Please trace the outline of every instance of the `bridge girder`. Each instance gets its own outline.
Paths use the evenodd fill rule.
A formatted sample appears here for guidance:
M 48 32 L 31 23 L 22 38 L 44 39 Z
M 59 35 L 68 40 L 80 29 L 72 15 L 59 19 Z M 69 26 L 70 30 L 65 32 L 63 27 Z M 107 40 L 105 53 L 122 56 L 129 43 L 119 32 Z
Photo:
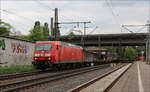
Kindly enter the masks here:
M 75 44 L 82 45 L 83 45 L 84 42 L 84 46 L 141 46 L 146 45 L 146 41 L 147 33 L 127 33 L 125 34 L 108 34 L 92 35 L 88 35 L 82 36 L 84 35 L 67 36 L 62 36 L 58 39 L 61 41 L 63 41 Z M 83 38 L 83 42 L 82 40 Z

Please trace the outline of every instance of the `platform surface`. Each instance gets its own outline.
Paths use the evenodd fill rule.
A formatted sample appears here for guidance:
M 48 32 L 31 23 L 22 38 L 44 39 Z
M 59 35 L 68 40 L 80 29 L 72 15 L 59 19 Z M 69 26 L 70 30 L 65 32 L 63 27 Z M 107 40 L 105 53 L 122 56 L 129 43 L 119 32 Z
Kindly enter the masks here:
M 148 65 L 144 62 L 140 61 L 136 61 L 138 62 L 135 62 L 132 66 L 119 80 L 109 91 L 110 92 L 150 92 L 150 65 Z
M 116 79 L 129 67 L 132 65 L 130 64 L 127 65 L 120 69 L 116 71 L 101 79 L 97 81 L 91 85 L 81 90 L 80 92 L 102 92 Z M 119 66 L 114 66 L 117 67 Z
M 140 61 L 135 61 L 137 62 L 134 62 L 132 66 L 127 70 L 113 86 L 109 91 L 110 92 L 150 92 L 150 65 L 148 65 L 144 62 Z M 118 74 L 123 70 L 122 68 L 120 72 L 120 70 L 114 74 L 112 74 L 107 78 L 102 79 L 94 83 L 86 88 L 83 89 L 79 92 L 103 92 L 107 85 L 109 85 L 116 76 L 118 76 Z

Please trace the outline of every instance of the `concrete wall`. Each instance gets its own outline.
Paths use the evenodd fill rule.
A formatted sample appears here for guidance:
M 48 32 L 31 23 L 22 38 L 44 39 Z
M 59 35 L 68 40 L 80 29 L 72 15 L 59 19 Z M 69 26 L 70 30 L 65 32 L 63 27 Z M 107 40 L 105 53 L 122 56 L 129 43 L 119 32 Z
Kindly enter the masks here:
M 17 40 L 12 38 L 4 37 L 0 37 L 0 66 L 4 66 L 19 65 L 31 65 L 32 59 L 33 57 L 34 43 L 29 42 L 21 40 Z

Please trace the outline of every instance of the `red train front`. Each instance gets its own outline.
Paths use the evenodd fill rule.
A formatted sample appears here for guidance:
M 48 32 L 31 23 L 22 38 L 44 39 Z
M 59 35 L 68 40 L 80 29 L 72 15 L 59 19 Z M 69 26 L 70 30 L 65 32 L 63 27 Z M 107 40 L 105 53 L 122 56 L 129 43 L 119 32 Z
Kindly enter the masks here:
M 33 56 L 34 61 L 32 62 L 35 67 L 36 65 L 36 68 L 41 69 L 46 69 L 52 67 L 56 67 L 60 65 L 65 64 L 82 63 L 83 61 L 83 48 L 79 46 L 73 45 L 68 43 L 57 41 L 37 41 L 35 47 L 34 54 L 34 58 Z

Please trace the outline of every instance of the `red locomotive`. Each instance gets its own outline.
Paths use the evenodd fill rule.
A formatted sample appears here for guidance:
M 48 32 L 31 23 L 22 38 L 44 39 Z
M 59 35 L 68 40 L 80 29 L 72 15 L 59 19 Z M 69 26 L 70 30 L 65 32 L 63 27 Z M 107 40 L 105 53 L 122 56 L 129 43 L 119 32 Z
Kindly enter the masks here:
M 74 45 L 69 43 L 58 41 L 37 41 L 36 44 L 34 52 L 34 58 L 33 56 L 34 61 L 31 63 L 38 69 L 40 69 L 44 70 L 42 69 L 52 68 L 69 67 L 79 66 L 84 65 L 90 65 L 92 63 L 98 63 L 100 59 L 99 60 L 99 56 L 98 54 L 86 51 L 80 46 Z

